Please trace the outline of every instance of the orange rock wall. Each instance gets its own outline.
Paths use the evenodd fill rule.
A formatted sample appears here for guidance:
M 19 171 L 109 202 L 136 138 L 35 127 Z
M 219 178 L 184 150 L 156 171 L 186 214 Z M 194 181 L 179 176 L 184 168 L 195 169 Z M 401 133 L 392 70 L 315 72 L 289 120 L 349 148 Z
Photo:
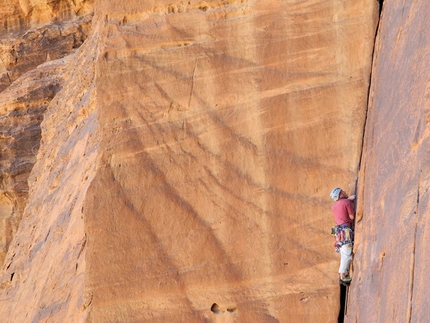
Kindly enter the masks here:
M 375 59 L 372 74 L 372 83 L 362 166 L 360 173 L 359 216 L 361 220 L 357 226 L 356 256 L 354 260 L 355 276 L 351 290 L 347 322 L 430 322 L 430 313 L 428 308 L 429 290 L 426 269 L 430 266 L 429 247 L 430 210 L 429 201 L 430 171 L 429 139 L 430 127 L 430 33 L 430 2 L 424 0 L 409 2 L 385 1 L 375 48 Z
M 42 140 L 29 181 L 28 201 L 19 229 L 8 250 L 0 282 L 0 316 L 21 322 L 312 322 L 336 322 L 338 313 L 337 257 L 329 233 L 332 222 L 328 193 L 333 186 L 341 185 L 348 191 L 353 191 L 361 149 L 378 4 L 373 0 L 351 3 L 332 1 L 192 1 L 173 3 L 169 1 L 118 1 L 97 0 L 94 5 L 95 11 L 90 36 L 76 53 L 64 58 L 63 88 L 50 102 L 42 124 Z
M 102 57 L 97 63 L 97 88 L 98 118 L 101 129 L 101 164 L 88 192 L 84 212 L 88 237 L 86 287 L 92 298 L 88 317 L 91 322 L 131 321 L 140 322 L 286 322 L 336 321 L 338 308 L 337 261 L 328 232 L 332 223 L 328 193 L 332 186 L 341 184 L 352 191 L 360 154 L 377 7 L 373 1 L 343 5 L 333 1 L 306 3 L 270 1 L 217 1 L 172 5 L 168 1 L 146 2 L 130 1 L 124 6 L 119 2 L 103 1 L 96 5 L 96 13 L 104 16 Z M 218 315 L 209 310 L 215 302 L 221 308 Z

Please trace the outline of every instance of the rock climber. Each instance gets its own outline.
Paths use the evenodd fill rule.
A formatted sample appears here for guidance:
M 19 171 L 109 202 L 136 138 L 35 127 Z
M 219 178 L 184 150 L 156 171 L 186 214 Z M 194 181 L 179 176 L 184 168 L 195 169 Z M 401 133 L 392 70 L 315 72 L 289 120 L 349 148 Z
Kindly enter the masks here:
M 336 226 L 332 228 L 332 233 L 335 237 L 335 251 L 340 254 L 339 279 L 339 284 L 348 284 L 352 281 L 349 275 L 349 268 L 352 257 L 353 235 L 353 225 L 355 212 L 353 203 L 355 196 L 353 195 L 349 197 L 341 188 L 337 187 L 331 191 L 330 196 L 335 202 L 332 207 L 332 210 Z

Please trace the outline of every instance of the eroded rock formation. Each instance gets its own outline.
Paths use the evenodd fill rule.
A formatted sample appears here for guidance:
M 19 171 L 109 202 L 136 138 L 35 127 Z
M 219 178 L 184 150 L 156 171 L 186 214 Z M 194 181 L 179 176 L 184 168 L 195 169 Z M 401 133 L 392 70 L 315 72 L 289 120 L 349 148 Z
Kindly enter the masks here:
M 0 30 L 2 37 L 0 48 L 0 107 L 1 111 L 0 136 L 1 149 L 0 162 L 0 261 L 3 262 L 6 251 L 19 225 L 28 198 L 28 176 L 35 162 L 41 138 L 40 124 L 49 103 L 61 88 L 64 80 L 70 72 L 70 59 L 64 58 L 76 50 L 88 36 L 92 17 L 92 1 L 24 1 L 0 1 L 1 21 Z
M 2 289 L 1 310 L 3 317 L 10 318 L 10 322 L 78 322 L 84 319 L 82 314 L 88 304 L 84 295 L 86 238 L 82 210 L 87 188 L 96 173 L 99 137 L 95 99 L 95 84 L 96 36 L 92 36 L 92 46 L 81 48 L 79 52 L 67 58 L 68 71 L 63 88 L 51 102 L 44 116 L 42 127 L 42 138 L 36 163 L 32 170 L 29 180 L 30 189 L 28 202 L 18 231 L 14 240 L 10 247 L 4 266 L 5 270 L 0 283 Z
M 42 140 L 29 181 L 30 192 L 21 224 L 6 258 L 1 281 L 0 315 L 22 322 L 203 322 L 293 322 L 336 321 L 338 312 L 337 259 L 328 233 L 332 222 L 327 192 L 337 184 L 353 191 L 361 149 L 378 4 L 373 0 L 351 3 L 332 1 L 314 2 L 238 0 L 224 1 L 116 1 L 100 0 L 96 3 L 90 36 L 76 53 L 57 63 L 59 69 L 67 63 L 68 72 L 62 74 L 63 86 L 49 104 L 42 126 Z
M 41 1 L 35 0 L 0 0 L 0 32 L 3 36 L 0 48 L 0 91 L 2 91 L 19 78 L 24 73 L 33 69 L 44 62 L 61 58 L 71 53 L 82 44 L 88 34 L 93 10 L 93 0 L 45 0 Z
M 22 76 L 19 81 L 15 83 L 0 94 L 1 110 L 0 137 L 1 149 L 0 171 L 1 193 L 0 203 L 2 211 L 1 217 L 2 221 L 0 228 L 2 241 L 0 255 L 0 259 L 3 263 L 4 255 L 13 236 L 17 229 L 27 201 L 28 193 L 27 179 L 35 162 L 41 136 L 40 124 L 47 106 L 62 86 L 64 76 L 69 67 L 68 60 L 61 59 L 44 64 Z

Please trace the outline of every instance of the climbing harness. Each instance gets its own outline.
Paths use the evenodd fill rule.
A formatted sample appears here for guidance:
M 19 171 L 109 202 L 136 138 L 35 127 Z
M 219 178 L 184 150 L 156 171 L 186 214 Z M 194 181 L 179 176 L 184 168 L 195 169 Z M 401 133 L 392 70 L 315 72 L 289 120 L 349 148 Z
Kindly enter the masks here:
M 339 253 L 340 249 L 343 245 L 350 244 L 351 246 L 353 245 L 354 237 L 354 233 L 351 227 L 347 225 L 339 225 L 341 226 L 336 226 L 332 227 L 332 234 L 335 238 L 334 245 L 336 253 Z

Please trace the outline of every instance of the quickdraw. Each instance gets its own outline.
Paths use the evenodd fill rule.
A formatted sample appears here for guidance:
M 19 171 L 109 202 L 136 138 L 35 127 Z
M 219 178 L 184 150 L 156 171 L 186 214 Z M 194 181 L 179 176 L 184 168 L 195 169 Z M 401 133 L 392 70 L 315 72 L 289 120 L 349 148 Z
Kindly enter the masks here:
M 340 249 L 343 245 L 349 244 L 353 245 L 354 237 L 354 233 L 351 227 L 340 225 L 342 226 L 336 226 L 332 227 L 332 236 L 333 234 L 335 240 L 334 242 L 334 246 L 336 253 L 339 253 Z

